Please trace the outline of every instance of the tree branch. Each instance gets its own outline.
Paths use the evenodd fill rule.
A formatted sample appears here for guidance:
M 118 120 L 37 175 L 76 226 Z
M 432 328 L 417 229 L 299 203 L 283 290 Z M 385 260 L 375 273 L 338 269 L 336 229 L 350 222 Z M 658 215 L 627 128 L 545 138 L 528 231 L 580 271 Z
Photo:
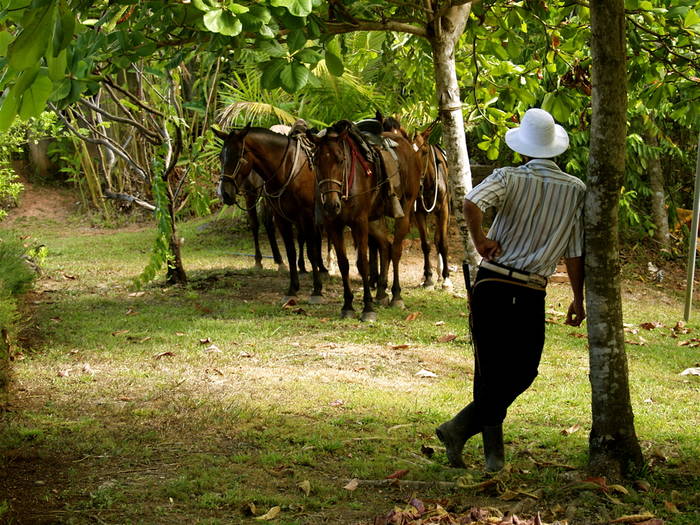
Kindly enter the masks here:
M 411 34 L 421 37 L 428 38 L 428 33 L 426 28 L 402 22 L 388 21 L 383 22 L 367 20 L 357 20 L 357 23 L 341 22 L 333 22 L 325 21 L 326 28 L 330 34 L 341 34 L 359 31 L 392 31 Z
M 92 110 L 113 121 L 118 122 L 132 126 L 142 132 L 147 140 L 155 145 L 159 145 L 162 143 L 163 137 L 134 120 L 129 118 L 122 117 L 111 114 L 98 106 L 91 103 L 82 98 L 79 102 Z
M 125 95 L 128 98 L 135 104 L 148 112 L 157 116 L 161 118 L 166 118 L 164 114 L 157 110 L 145 104 L 137 97 L 128 91 L 115 84 L 109 77 L 104 76 L 100 77 L 101 81 Z
M 125 161 L 145 180 L 149 179 L 147 172 L 140 167 L 121 147 L 117 145 L 108 137 L 100 133 L 96 130 L 92 129 L 92 131 L 102 138 L 94 138 L 86 136 L 82 134 L 68 122 L 67 118 L 52 104 L 49 105 L 55 113 L 60 117 L 64 124 L 68 129 L 70 131 L 80 139 L 87 142 L 104 146 L 108 148 Z
M 104 198 L 107 199 L 121 200 L 131 202 L 151 211 L 155 211 L 156 207 L 153 205 L 134 196 L 123 193 L 116 193 L 109 190 L 105 190 L 104 194 Z

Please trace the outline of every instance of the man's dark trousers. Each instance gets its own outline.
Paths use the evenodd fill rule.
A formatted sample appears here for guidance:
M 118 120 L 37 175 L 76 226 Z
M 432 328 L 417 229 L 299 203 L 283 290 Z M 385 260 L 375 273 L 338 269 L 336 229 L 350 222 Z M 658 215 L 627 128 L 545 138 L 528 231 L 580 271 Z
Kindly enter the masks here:
M 471 313 L 472 335 L 475 348 L 474 406 L 477 417 L 482 426 L 499 426 L 506 417 L 507 410 L 514 400 L 532 384 L 537 375 L 545 337 L 544 305 L 546 292 L 543 288 L 534 287 L 480 267 L 471 296 Z

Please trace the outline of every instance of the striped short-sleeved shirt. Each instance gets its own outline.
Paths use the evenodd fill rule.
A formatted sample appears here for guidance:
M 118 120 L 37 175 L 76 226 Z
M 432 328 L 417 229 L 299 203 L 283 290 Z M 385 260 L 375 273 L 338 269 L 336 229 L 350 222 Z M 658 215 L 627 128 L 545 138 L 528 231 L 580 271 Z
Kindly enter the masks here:
M 579 179 L 561 171 L 553 161 L 546 159 L 535 159 L 522 166 L 497 169 L 465 197 L 484 211 L 493 207 L 497 212 L 487 238 L 500 242 L 502 253 L 495 261 L 501 264 L 547 277 L 554 273 L 560 257 L 575 257 L 583 255 L 583 207 L 585 184 Z

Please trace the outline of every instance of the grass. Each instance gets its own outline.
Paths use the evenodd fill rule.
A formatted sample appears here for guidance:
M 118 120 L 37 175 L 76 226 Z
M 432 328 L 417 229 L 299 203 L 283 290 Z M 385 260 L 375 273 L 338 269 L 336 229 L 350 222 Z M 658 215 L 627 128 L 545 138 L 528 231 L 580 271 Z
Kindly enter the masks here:
M 479 439 L 471 439 L 465 450 L 466 471 L 450 469 L 433 431 L 468 401 L 473 363 L 466 324 L 464 291 L 455 275 L 455 293 L 418 289 L 418 263 L 406 271 L 403 294 L 409 310 L 380 309 L 375 325 L 339 319 L 341 286 L 336 275 L 325 280 L 325 305 L 307 305 L 311 277 L 303 275 L 301 303 L 286 309 L 279 303 L 288 281 L 267 259 L 264 271 L 252 271 L 252 258 L 231 254 L 253 252 L 243 224 L 226 216 L 214 221 L 195 221 L 182 225 L 184 262 L 191 282 L 187 287 L 166 287 L 158 281 L 137 292 L 130 286 L 145 264 L 153 237 L 149 229 L 130 228 L 114 231 L 28 221 L 17 226 L 49 249 L 44 272 L 31 299 L 32 313 L 24 346 L 15 356 L 13 402 L 3 418 L 0 442 L 7 460 L 0 487 L 0 516 L 9 523 L 250 523 L 277 505 L 276 524 L 367 523 L 415 495 L 459 513 L 473 506 L 489 506 L 571 524 L 602 524 L 618 517 L 647 511 L 673 525 L 700 524 L 700 487 L 699 378 L 678 373 L 700 363 L 700 349 L 678 344 L 698 336 L 695 318 L 684 333 L 672 330 L 681 316 L 681 291 L 629 279 L 624 286 L 627 333 L 628 345 L 632 401 L 647 465 L 634 479 L 623 482 L 625 492 L 594 490 L 579 483 L 585 477 L 590 406 L 585 328 L 564 327 L 561 316 L 570 300 L 566 284 L 549 287 L 547 341 L 538 381 L 511 407 L 505 428 L 508 467 L 492 485 L 468 488 L 491 478 L 483 470 Z M 406 469 L 407 487 L 361 485 L 354 491 L 343 489 L 350 479 L 379 480 L 400 469 Z M 639 326 L 650 321 L 664 324 L 649 331 Z M 417 377 L 420 370 L 435 372 L 436 378 Z M 449 342 L 439 342 L 447 333 L 457 336 Z

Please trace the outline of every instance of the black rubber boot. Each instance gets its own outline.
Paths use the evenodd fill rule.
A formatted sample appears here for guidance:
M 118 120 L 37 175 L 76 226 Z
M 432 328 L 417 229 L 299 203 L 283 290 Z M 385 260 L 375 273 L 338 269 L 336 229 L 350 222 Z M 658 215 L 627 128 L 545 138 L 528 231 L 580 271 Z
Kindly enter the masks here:
M 482 433 L 485 459 L 487 471 L 493 472 L 500 471 L 504 466 L 504 450 L 502 424 L 494 426 L 487 426 L 483 427 Z
M 465 444 L 468 439 L 482 430 L 476 421 L 473 405 L 473 403 L 463 409 L 452 419 L 440 425 L 436 430 L 436 434 L 440 441 L 445 445 L 448 461 L 451 466 L 457 468 L 467 468 L 462 457 L 462 452 Z

